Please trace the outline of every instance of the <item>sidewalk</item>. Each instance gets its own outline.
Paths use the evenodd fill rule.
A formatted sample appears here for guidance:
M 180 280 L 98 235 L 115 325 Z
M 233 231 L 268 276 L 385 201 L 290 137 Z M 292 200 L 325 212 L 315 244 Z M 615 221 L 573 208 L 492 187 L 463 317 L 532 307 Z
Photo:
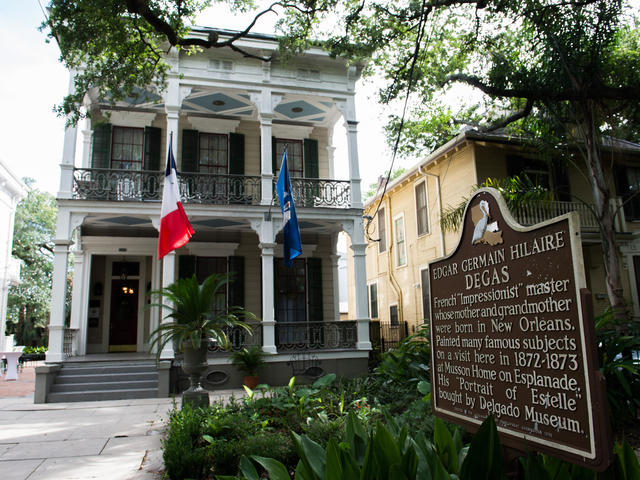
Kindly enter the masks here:
M 169 412 L 173 407 L 173 399 L 167 398 L 110 401 L 42 404 L 34 405 L 33 400 L 33 367 L 25 367 L 18 381 L 6 382 L 0 377 L 0 479 L 5 480 L 75 480 L 93 479 L 116 480 L 145 480 L 158 479 L 163 468 L 161 444 Z M 228 398 L 232 391 L 209 392 L 212 399 Z M 27 387 L 31 381 L 31 392 L 21 395 Z M 180 406 L 181 399 L 176 397 L 176 403 Z M 238 396 L 243 394 L 238 391 L 233 391 Z

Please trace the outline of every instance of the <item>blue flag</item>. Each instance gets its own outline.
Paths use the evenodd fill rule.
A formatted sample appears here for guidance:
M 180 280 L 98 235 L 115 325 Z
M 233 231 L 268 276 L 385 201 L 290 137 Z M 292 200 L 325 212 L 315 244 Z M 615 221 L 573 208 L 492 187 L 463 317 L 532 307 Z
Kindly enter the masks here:
M 292 189 L 287 164 L 287 154 L 285 150 L 278 180 L 276 186 L 276 191 L 283 216 L 284 248 L 284 261 L 286 266 L 292 267 L 294 259 L 302 253 L 301 241 L 296 212 L 292 194 Z

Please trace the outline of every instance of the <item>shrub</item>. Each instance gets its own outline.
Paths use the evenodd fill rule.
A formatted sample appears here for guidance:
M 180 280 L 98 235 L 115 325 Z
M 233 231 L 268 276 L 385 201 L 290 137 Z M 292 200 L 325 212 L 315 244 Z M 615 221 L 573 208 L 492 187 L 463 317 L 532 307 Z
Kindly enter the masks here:
M 211 471 L 211 446 L 202 437 L 202 428 L 207 415 L 207 410 L 198 408 L 194 409 L 187 403 L 182 410 L 173 410 L 170 416 L 166 438 L 163 443 L 163 459 L 168 477 L 173 480 L 208 478 Z

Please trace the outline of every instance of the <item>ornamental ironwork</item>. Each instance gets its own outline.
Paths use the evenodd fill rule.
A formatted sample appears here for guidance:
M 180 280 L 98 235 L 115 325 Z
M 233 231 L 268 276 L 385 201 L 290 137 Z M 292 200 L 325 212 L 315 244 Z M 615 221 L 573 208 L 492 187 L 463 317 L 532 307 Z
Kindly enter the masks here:
M 277 348 L 279 352 L 305 350 L 341 350 L 354 349 L 357 341 L 357 327 L 355 321 L 333 321 L 329 322 L 276 322 L 276 336 Z
M 162 197 L 162 189 L 164 182 L 164 174 L 156 171 L 76 168 L 74 171 L 73 198 L 87 200 L 132 201 L 160 201 Z M 199 173 L 180 173 L 178 178 L 183 203 L 226 204 L 235 204 L 258 205 L 261 199 L 261 180 L 260 176 L 226 175 Z
M 236 351 L 255 346 L 262 347 L 262 324 L 250 324 L 252 329 L 252 333 L 247 332 L 246 330 L 240 327 L 223 327 L 223 330 L 229 341 L 229 350 L 226 350 L 223 346 L 213 342 L 209 342 L 208 347 L 209 353 L 223 353 L 229 351 Z
M 236 204 L 259 205 L 261 198 L 261 177 L 257 176 L 231 175 L 225 175 L 201 173 L 186 173 L 182 172 L 179 176 L 181 199 L 187 203 L 222 204 Z
M 351 204 L 350 181 L 338 180 L 307 178 L 291 178 L 292 187 L 294 200 L 296 207 L 320 207 L 343 208 L 349 208 Z M 277 196 L 274 188 L 274 197 L 277 203 Z M 274 180 L 274 186 L 277 181 L 277 177 Z

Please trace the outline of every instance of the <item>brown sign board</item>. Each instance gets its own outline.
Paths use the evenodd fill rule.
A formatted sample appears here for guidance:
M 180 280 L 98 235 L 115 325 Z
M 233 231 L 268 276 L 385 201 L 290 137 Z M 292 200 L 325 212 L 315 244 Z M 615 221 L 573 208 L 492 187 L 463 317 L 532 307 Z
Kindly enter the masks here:
M 606 468 L 610 460 L 611 439 L 604 385 L 597 363 L 594 329 L 590 298 L 586 289 L 578 216 L 571 213 L 532 227 L 523 227 L 514 220 L 499 193 L 492 189 L 481 189 L 471 198 L 464 215 L 460 243 L 452 254 L 429 264 L 431 303 L 432 404 L 434 414 L 474 431 L 490 413 L 494 415 L 502 443 L 520 450 L 540 451 L 599 470 Z

